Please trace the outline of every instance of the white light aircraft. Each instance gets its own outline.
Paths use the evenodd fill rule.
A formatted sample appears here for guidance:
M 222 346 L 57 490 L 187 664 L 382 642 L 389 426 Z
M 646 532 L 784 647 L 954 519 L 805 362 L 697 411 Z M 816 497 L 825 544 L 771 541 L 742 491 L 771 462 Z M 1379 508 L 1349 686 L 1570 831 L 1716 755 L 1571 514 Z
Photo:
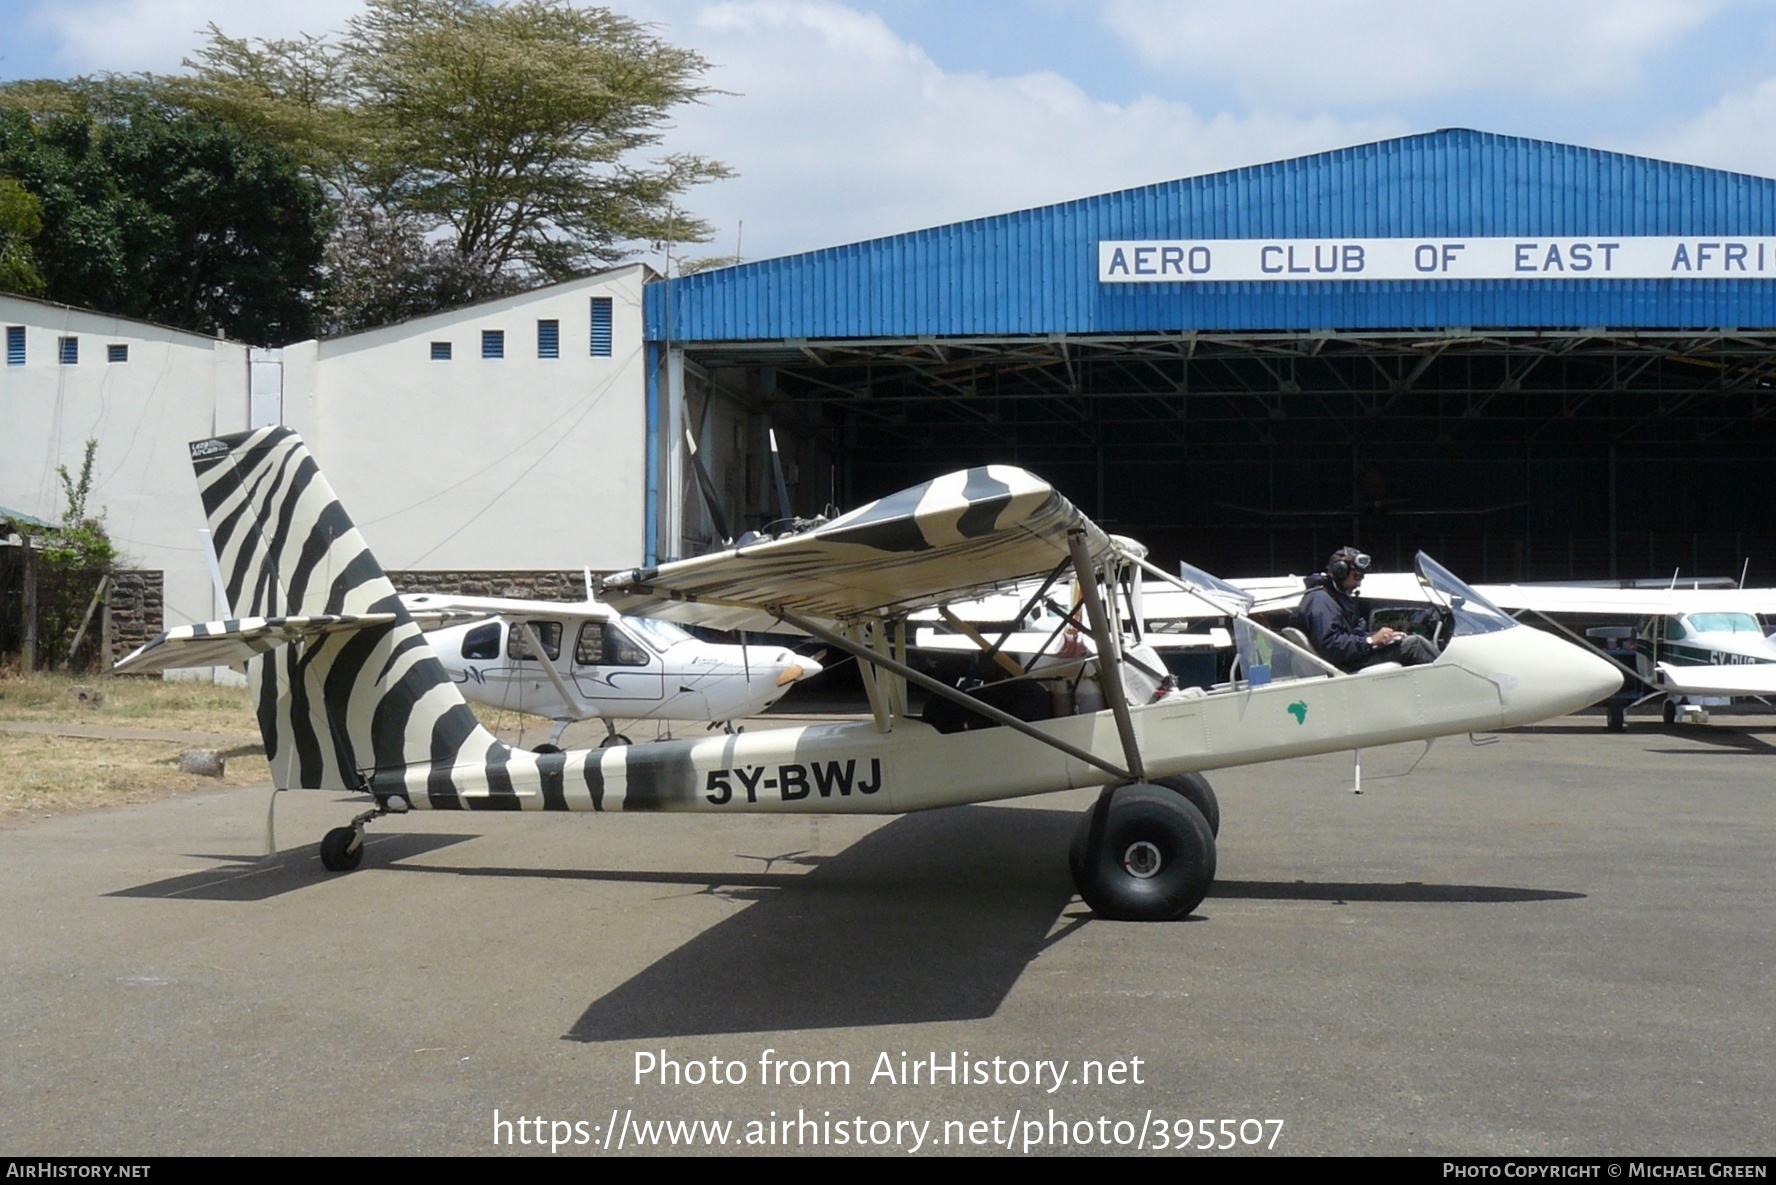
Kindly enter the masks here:
M 605 578 L 599 598 L 623 612 L 749 630 L 783 622 L 863 662 L 871 719 L 543 755 L 512 749 L 481 727 L 294 432 L 270 428 L 194 442 L 190 453 L 237 619 L 169 630 L 118 665 L 120 672 L 247 660 L 275 786 L 361 792 L 375 805 L 322 839 L 320 857 L 330 870 L 356 867 L 368 821 L 417 809 L 750 812 L 891 814 L 1087 787 L 1102 788 L 1078 828 L 1068 860 L 1079 894 L 1102 917 L 1159 921 L 1189 914 L 1209 891 L 1217 866 L 1203 770 L 1524 724 L 1572 711 L 1615 690 L 1622 676 L 1595 653 L 1517 624 L 1424 556 L 1418 566 L 1437 595 L 1451 635 L 1435 663 L 1345 676 L 1246 616 L 1246 601 L 1221 586 L 1189 586 L 1128 553 L 1044 481 L 1018 468 L 993 465 L 949 475 L 872 503 L 805 532 Z M 1108 706 L 1106 710 L 1030 720 L 924 676 L 904 663 L 909 613 L 1069 570 L 1077 577 Z M 1225 608 L 1243 655 L 1266 656 L 1229 684 L 1130 703 L 1124 682 L 1117 598 L 1100 596 L 1133 565 Z M 945 731 L 907 713 L 909 683 L 998 726 Z
M 564 729 L 576 721 L 601 718 L 607 727 L 606 745 L 630 743 L 617 729 L 616 721 L 637 719 L 729 723 L 759 714 L 779 699 L 797 682 L 821 673 L 821 664 L 781 646 L 711 644 L 668 622 L 625 616 L 595 601 L 568 603 L 411 593 L 400 600 L 424 629 L 434 620 L 441 625 L 426 637 L 452 681 L 470 702 L 534 713 L 556 721 L 553 734 L 536 752 L 557 752 Z

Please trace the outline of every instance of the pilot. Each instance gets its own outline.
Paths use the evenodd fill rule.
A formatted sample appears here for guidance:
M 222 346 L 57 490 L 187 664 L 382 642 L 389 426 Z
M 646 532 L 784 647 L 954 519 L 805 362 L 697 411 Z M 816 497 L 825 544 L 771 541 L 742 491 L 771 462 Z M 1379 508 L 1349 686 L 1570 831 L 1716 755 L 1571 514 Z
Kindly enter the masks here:
M 1372 558 L 1349 546 L 1332 553 L 1324 573 L 1309 578 L 1309 590 L 1296 611 L 1296 620 L 1316 650 L 1327 661 L 1349 673 L 1378 663 L 1392 661 L 1408 666 L 1434 662 L 1438 652 L 1429 640 L 1384 626 L 1372 631 L 1357 601 L 1359 587 Z

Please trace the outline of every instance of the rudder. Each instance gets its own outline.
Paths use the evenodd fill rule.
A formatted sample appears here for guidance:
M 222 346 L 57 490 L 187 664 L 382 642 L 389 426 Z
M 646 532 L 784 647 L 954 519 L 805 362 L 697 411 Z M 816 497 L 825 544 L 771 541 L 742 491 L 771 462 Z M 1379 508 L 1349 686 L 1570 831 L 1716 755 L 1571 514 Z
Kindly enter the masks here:
M 276 786 L 369 791 L 369 772 L 390 774 L 410 766 L 479 760 L 501 744 L 482 728 L 442 667 L 297 433 L 277 426 L 193 442 L 189 449 L 232 613 L 239 617 L 393 613 L 394 622 L 280 647 L 248 663 L 257 714 Z M 376 779 L 379 788 L 399 783 L 387 776 Z

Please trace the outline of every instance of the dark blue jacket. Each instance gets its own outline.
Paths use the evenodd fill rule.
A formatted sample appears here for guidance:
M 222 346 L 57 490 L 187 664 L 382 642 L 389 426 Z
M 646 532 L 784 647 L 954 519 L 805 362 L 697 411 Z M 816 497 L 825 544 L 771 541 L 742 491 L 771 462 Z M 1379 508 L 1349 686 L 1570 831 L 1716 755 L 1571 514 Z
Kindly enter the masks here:
M 1322 657 L 1341 669 L 1352 670 L 1375 652 L 1369 640 L 1371 629 L 1355 598 L 1342 590 L 1324 573 L 1308 579 L 1312 586 L 1300 603 L 1295 615 L 1299 626 Z

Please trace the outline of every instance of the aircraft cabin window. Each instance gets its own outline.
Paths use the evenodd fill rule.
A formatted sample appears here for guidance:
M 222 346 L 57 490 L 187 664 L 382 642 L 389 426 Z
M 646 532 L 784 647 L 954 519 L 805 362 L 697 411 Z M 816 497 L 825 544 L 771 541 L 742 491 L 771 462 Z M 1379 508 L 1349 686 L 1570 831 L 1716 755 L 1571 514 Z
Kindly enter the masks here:
M 531 625 L 550 661 L 559 659 L 562 630 L 562 623 L 558 621 L 531 621 Z M 535 660 L 535 655 L 531 652 L 524 630 L 515 625 L 508 632 L 507 657 L 514 660 Z
M 585 666 L 647 666 L 650 660 L 648 652 L 620 628 L 611 623 L 601 622 L 588 622 L 582 626 L 575 651 L 575 663 Z
M 1668 618 L 1666 622 L 1665 635 L 1666 640 L 1680 640 L 1686 636 L 1686 631 L 1682 623 L 1677 618 Z
M 463 637 L 461 654 L 464 659 L 491 660 L 499 658 L 501 625 L 496 622 L 488 622 L 469 631 Z

